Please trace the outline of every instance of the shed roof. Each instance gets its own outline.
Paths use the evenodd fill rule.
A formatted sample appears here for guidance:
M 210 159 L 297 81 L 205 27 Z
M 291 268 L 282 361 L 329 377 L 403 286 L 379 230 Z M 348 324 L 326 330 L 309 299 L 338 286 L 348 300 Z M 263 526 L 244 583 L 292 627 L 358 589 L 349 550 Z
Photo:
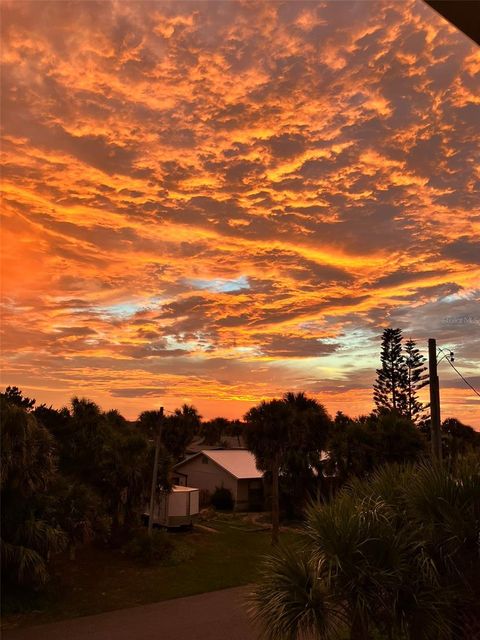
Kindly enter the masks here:
M 203 455 L 210 459 L 229 473 L 238 479 L 242 479 L 263 478 L 263 473 L 257 468 L 254 455 L 250 451 L 242 449 L 229 449 L 225 450 L 203 450 L 198 453 L 175 465 L 175 469 L 180 467 L 199 455 Z
M 200 490 L 197 488 L 184 486 L 182 485 L 173 485 L 171 491 L 173 493 L 182 493 L 197 492 Z

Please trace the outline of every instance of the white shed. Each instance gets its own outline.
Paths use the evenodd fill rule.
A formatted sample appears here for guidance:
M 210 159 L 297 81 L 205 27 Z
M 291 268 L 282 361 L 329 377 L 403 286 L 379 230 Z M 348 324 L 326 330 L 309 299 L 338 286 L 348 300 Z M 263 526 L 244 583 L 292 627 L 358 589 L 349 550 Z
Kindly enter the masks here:
M 162 491 L 159 495 L 154 510 L 154 516 L 153 523 L 168 528 L 192 525 L 199 512 L 199 489 L 185 486 L 173 485 L 171 492 Z M 149 507 L 144 511 L 144 517 L 148 522 L 149 514 Z

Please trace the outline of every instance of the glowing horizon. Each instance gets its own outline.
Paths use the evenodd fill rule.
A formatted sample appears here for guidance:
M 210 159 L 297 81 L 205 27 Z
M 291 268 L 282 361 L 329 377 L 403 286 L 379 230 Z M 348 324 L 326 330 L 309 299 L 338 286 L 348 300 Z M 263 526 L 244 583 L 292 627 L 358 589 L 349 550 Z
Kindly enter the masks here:
M 193 403 L 205 417 L 241 417 L 251 405 L 293 389 L 317 397 L 333 415 L 338 409 L 354 416 L 372 410 L 372 383 L 379 363 L 380 335 L 385 326 L 401 327 L 406 338 L 413 337 L 425 355 L 429 336 L 455 352 L 457 366 L 476 388 L 480 388 L 480 247 L 478 123 L 480 119 L 479 48 L 421 1 L 395 2 L 133 2 L 41 2 L 2 2 L 3 81 L 2 331 L 3 385 L 16 385 L 39 402 L 62 406 L 74 395 L 87 396 L 106 409 L 117 408 L 129 418 L 160 404 L 171 410 L 184 402 Z M 480 401 L 445 362 L 440 366 L 442 418 L 453 416 L 480 429 Z

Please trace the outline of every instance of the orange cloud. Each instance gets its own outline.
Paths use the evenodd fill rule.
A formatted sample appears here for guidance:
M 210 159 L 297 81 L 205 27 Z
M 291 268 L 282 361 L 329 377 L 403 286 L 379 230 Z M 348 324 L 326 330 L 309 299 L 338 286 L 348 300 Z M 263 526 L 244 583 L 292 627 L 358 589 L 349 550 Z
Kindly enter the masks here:
M 456 351 L 459 368 L 477 384 L 480 359 L 478 169 L 477 127 L 480 56 L 472 43 L 419 0 L 402 3 L 330 3 L 102 2 L 58 3 L 45 1 L 2 3 L 3 125 L 2 274 L 4 380 L 45 401 L 63 404 L 72 394 L 83 394 L 133 416 L 154 403 L 172 407 L 188 398 L 206 415 L 240 416 L 253 402 L 296 388 L 316 394 L 332 412 L 342 409 L 351 414 L 369 411 L 382 327 L 401 326 L 424 350 L 428 336 Z M 478 404 L 451 369 L 442 372 L 444 411 L 480 428 Z

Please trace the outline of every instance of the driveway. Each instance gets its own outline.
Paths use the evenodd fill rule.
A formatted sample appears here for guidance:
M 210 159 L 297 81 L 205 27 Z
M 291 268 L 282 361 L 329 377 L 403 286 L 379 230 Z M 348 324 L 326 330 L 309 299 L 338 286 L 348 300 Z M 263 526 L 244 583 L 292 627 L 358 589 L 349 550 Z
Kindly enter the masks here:
M 246 615 L 243 602 L 248 587 L 239 587 L 132 608 L 120 610 L 27 628 L 4 630 L 2 636 L 2 640 L 226 640 L 255 640 L 255 635 Z

